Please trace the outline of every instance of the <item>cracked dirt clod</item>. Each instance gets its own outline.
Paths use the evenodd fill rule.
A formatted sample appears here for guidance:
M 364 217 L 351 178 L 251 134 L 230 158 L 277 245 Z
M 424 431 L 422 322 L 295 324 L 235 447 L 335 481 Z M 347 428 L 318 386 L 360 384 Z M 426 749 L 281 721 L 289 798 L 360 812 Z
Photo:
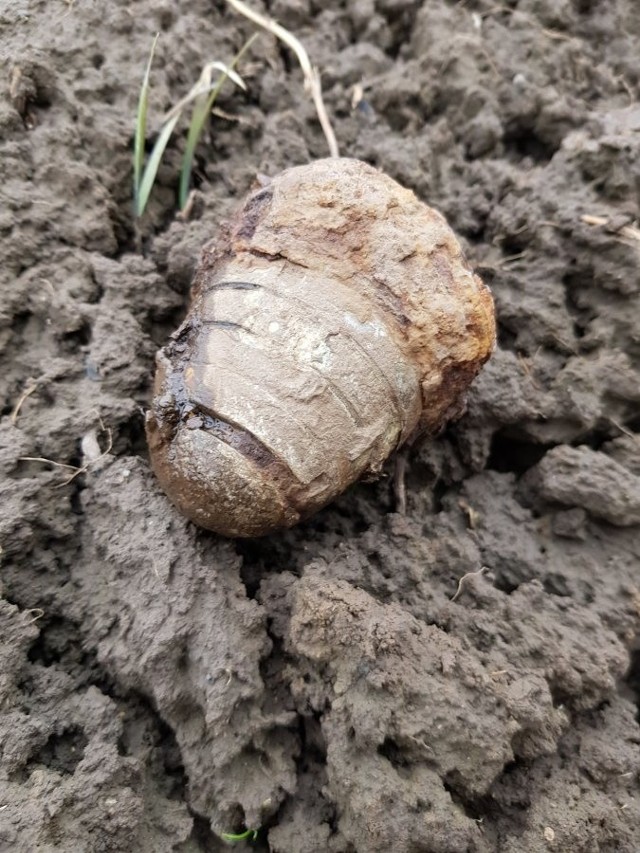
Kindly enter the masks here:
M 486 607 L 471 614 L 449 603 L 449 628 L 467 623 L 495 633 L 494 650 L 479 665 L 471 635 L 462 642 L 435 625 L 425 625 L 396 604 L 381 605 L 366 593 L 342 581 L 328 580 L 311 564 L 299 583 L 286 574 L 264 581 L 265 604 L 288 653 L 307 674 L 304 680 L 295 678 L 290 685 L 299 708 L 308 704 L 322 715 L 321 727 L 326 744 L 329 782 L 339 792 L 349 818 L 342 830 L 354 844 L 361 837 L 366 851 L 407 851 L 424 817 L 419 803 L 424 800 L 432 827 L 477 851 L 493 849 L 479 836 L 477 823 L 469 813 L 451 815 L 449 799 L 479 802 L 502 778 L 507 766 L 519 759 L 530 761 L 554 752 L 561 738 L 571 729 L 571 716 L 582 708 L 596 707 L 623 673 L 627 656 L 618 640 L 584 609 L 574 608 L 559 630 L 554 645 L 546 646 L 543 626 L 556 610 L 537 584 L 521 588 L 508 605 L 489 586 L 484 595 Z M 590 663 L 583 657 L 584 633 L 589 633 Z M 389 811 L 399 818 L 389 822 Z
M 584 508 L 593 516 L 622 527 L 640 524 L 640 477 L 634 474 L 621 464 L 603 453 L 584 446 L 575 448 L 563 446 L 551 449 L 529 475 L 531 484 L 547 502 Z

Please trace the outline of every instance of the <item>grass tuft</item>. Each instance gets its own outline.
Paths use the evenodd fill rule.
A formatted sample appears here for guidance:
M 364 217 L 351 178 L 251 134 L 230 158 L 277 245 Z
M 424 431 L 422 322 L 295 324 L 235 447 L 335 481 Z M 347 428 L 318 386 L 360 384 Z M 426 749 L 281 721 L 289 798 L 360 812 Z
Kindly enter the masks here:
M 134 211 L 136 218 L 143 215 L 156 179 L 161 160 L 170 138 L 183 112 L 189 105 L 193 106 L 182 163 L 179 186 L 179 208 L 184 211 L 187 205 L 196 148 L 207 120 L 226 80 L 230 80 L 236 86 L 246 91 L 245 83 L 235 70 L 237 64 L 256 38 L 255 34 L 246 42 L 228 66 L 219 62 L 208 63 L 203 69 L 199 79 L 187 95 L 178 102 L 164 117 L 162 126 L 152 150 L 145 164 L 144 159 L 150 89 L 150 75 L 159 33 L 153 42 L 140 92 L 134 142 Z M 339 156 L 337 141 L 323 101 L 320 76 L 316 68 L 312 66 L 305 48 L 293 34 L 276 22 L 254 11 L 241 0 L 225 0 L 228 4 L 253 23 L 272 34 L 293 51 L 297 58 L 303 73 L 306 89 L 311 95 L 331 156 Z M 218 72 L 218 76 L 214 79 L 214 72 Z
M 144 156 L 150 86 L 150 72 L 158 36 L 154 39 L 142 85 L 139 99 L 134 144 L 134 212 L 136 217 L 141 217 L 144 213 L 155 181 L 162 157 L 176 125 L 185 109 L 194 103 L 180 178 L 179 201 L 182 210 L 186 206 L 195 150 L 205 123 L 226 80 L 230 80 L 237 86 L 246 91 L 246 86 L 234 68 L 256 38 L 255 33 L 243 46 L 233 59 L 229 66 L 217 61 L 209 63 L 204 67 L 198 81 L 186 96 L 179 101 L 165 116 L 157 139 L 145 165 Z M 220 74 L 213 80 L 216 70 Z

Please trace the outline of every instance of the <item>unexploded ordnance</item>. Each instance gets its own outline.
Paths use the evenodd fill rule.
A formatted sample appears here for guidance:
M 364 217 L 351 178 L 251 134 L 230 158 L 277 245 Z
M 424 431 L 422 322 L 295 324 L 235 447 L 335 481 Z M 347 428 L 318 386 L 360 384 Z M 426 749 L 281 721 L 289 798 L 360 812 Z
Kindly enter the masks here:
M 421 433 L 434 433 L 462 410 L 464 392 L 492 351 L 495 339 L 494 305 L 489 291 L 469 269 L 456 238 L 443 217 L 390 178 L 358 160 L 334 158 L 292 168 L 250 193 L 235 219 L 212 245 L 205 247 L 194 281 L 190 313 L 158 357 L 154 400 L 146 421 L 152 465 L 166 493 L 183 513 L 199 525 L 227 536 L 258 536 L 294 524 L 318 510 L 364 474 L 376 474 L 392 452 Z

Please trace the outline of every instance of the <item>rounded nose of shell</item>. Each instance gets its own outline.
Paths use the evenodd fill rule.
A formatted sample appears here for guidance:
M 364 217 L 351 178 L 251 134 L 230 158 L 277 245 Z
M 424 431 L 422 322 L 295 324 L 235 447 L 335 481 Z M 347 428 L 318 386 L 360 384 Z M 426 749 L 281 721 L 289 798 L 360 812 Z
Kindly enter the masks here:
M 244 537 L 264 535 L 276 529 L 289 526 L 299 521 L 299 515 L 288 503 L 285 496 L 272 477 L 253 460 L 205 430 L 187 428 L 180 424 L 171 439 L 167 440 L 160 431 L 154 416 L 150 414 L 147 421 L 147 430 L 152 466 L 163 488 L 180 511 L 196 524 L 227 537 Z

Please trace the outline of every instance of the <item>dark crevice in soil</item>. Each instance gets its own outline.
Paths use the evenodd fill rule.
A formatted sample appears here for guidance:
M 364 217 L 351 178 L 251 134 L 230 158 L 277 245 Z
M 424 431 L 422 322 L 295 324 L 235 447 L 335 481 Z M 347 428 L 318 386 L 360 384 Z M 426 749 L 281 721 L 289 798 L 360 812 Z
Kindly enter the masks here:
M 326 765 L 327 757 L 327 749 L 321 725 L 322 717 L 321 713 L 315 713 L 310 716 L 299 716 L 299 732 L 301 747 L 298 762 L 300 767 L 303 771 L 307 771 L 311 764 Z
M 180 305 L 170 311 L 160 319 L 149 318 L 149 321 L 142 324 L 142 328 L 151 338 L 158 349 L 165 346 L 171 335 L 175 330 L 181 326 L 185 319 L 188 309 L 189 300 L 187 295 L 185 295 L 184 302 Z
M 537 444 L 516 433 L 507 427 L 494 433 L 491 443 L 490 455 L 485 468 L 503 473 L 513 472 L 520 476 L 538 463 L 553 445 L 549 444 Z
M 443 479 L 437 479 L 433 485 L 432 490 L 432 505 L 434 514 L 438 514 L 445 511 L 445 499 L 449 494 L 449 488 Z
M 277 547 L 277 541 L 271 541 L 269 537 L 261 540 L 237 540 L 235 546 L 238 553 L 242 558 L 242 564 L 240 570 L 241 578 L 245 586 L 248 598 L 253 599 L 257 598 L 261 582 L 267 573 L 277 573 L 280 562 Z
M 508 129 L 503 138 L 504 145 L 508 153 L 511 153 L 516 161 L 520 161 L 525 158 L 529 158 L 537 164 L 544 164 L 550 161 L 559 148 L 559 144 L 553 144 L 540 138 L 532 127 L 517 125 Z
M 507 577 L 504 573 L 498 570 L 493 570 L 494 578 L 494 584 L 495 588 L 504 593 L 510 595 L 519 589 L 519 587 L 529 579 L 524 579 L 516 581 L 515 579 Z
M 309 796 L 309 791 L 319 792 L 321 816 L 322 821 L 330 827 L 332 836 L 339 833 L 338 825 L 339 817 L 335 804 L 330 800 L 326 799 L 327 777 L 326 773 L 327 749 L 321 725 L 321 714 L 315 712 L 311 715 L 298 715 L 298 735 L 300 747 L 296 760 L 297 788 L 291 795 L 284 799 L 279 809 L 262 827 L 265 836 L 269 829 L 282 823 L 288 810 L 296 807 L 298 801 Z M 314 811 L 318 808 L 318 803 L 314 801 L 309 804 Z M 350 845 L 345 849 L 345 853 L 349 853 L 352 849 Z
M 253 540 L 241 539 L 235 541 L 235 548 L 243 560 L 240 572 L 250 598 L 256 597 L 261 582 L 265 575 L 287 571 L 298 574 L 301 562 L 306 562 L 305 554 L 316 546 L 317 542 L 325 539 L 336 541 L 358 536 L 369 530 L 373 517 L 393 511 L 391 505 L 373 508 L 374 501 L 371 484 L 357 484 L 328 507 L 320 511 L 312 518 L 297 525 L 294 533 L 280 533 Z M 358 501 L 353 501 L 356 496 L 363 498 L 360 510 Z
M 506 764 L 501 773 L 486 794 L 474 796 L 469 794 L 465 791 L 456 771 L 449 773 L 443 781 L 444 787 L 450 794 L 453 800 L 463 811 L 467 817 L 487 827 L 495 827 L 496 823 L 501 820 L 506 821 L 515 827 L 524 828 L 529 802 L 510 799 L 508 806 L 502 802 L 498 792 L 503 788 L 508 789 L 510 776 L 525 770 L 527 764 L 522 760 L 517 758 Z
M 482 797 L 472 797 L 461 793 L 459 784 L 455 784 L 455 771 L 443 780 L 443 785 L 445 789 L 450 795 L 454 803 L 464 812 L 465 816 L 479 823 L 483 822 L 486 818 L 493 819 L 496 811 L 496 805 L 493 799 L 489 795 Z
M 82 481 L 81 477 L 77 477 L 70 485 L 69 502 L 70 509 L 73 514 L 77 516 L 83 516 L 84 512 L 81 495 L 85 488 L 85 485 Z
M 104 668 L 98 663 L 95 649 L 85 646 L 80 628 L 77 624 L 62 614 L 47 613 L 37 622 L 40 632 L 28 651 L 28 661 L 47 667 L 53 666 L 64 671 L 73 678 L 78 688 L 90 685 L 96 686 L 104 694 L 112 697 L 117 695 L 115 684 Z
M 222 849 L 220 841 L 212 831 L 209 820 L 198 814 L 192 813 L 193 821 L 193 829 L 189 841 L 192 844 L 196 845 L 196 849 L 204 853 L 217 853 Z
M 62 338 L 62 343 L 61 350 L 67 354 L 72 355 L 80 351 L 82 347 L 86 347 L 91 342 L 92 332 L 92 328 L 91 323 L 87 320 L 83 320 L 78 329 L 64 334 Z
M 290 54 L 290 49 L 286 47 L 278 40 L 278 51 L 284 72 L 287 76 L 291 73 L 292 67 L 291 59 Z
M 571 699 L 570 693 L 567 692 L 560 683 L 548 681 L 549 690 L 551 695 L 554 708 L 564 708 Z
M 32 763 L 38 763 L 51 768 L 62 774 L 72 774 L 84 755 L 85 748 L 88 744 L 88 740 L 82 728 L 78 726 L 72 726 L 65 729 L 59 734 L 52 734 L 42 749 L 30 759 Z
M 379 755 L 387 759 L 401 778 L 408 778 L 411 762 L 402 747 L 391 737 L 387 736 L 384 740 L 382 744 L 377 747 L 377 751 Z
M 118 701 L 124 728 L 118 742 L 118 753 L 122 756 L 135 756 L 146 755 L 147 770 L 159 792 L 169 800 L 185 803 L 193 820 L 192 833 L 184 849 L 190 852 L 194 850 L 210 853 L 221 850 L 221 842 L 211 829 L 209 820 L 193 811 L 188 804 L 188 780 L 183 763 L 180 749 L 173 730 L 158 714 L 145 696 L 136 692 L 129 692 Z
M 640 434 L 640 414 L 635 416 L 628 419 L 624 425 L 627 430 L 635 434 Z
M 52 733 L 42 747 L 34 752 L 20 769 L 10 774 L 10 781 L 16 784 L 26 784 L 33 771 L 40 766 L 51 769 L 64 776 L 73 774 L 77 766 L 84 756 L 88 740 L 81 726 L 72 725 L 59 732 Z
M 506 234 L 502 240 L 500 246 L 503 256 L 507 257 L 511 257 L 522 254 L 529 246 L 531 240 L 527 237 L 528 229 L 514 233 Z
M 105 290 L 103 285 L 97 280 L 94 268 L 90 265 L 87 270 L 87 274 L 92 284 L 92 290 L 86 299 L 86 303 L 91 305 L 100 303 L 103 299 Z
M 497 329 L 497 337 L 499 347 L 504 350 L 517 353 L 519 350 L 517 345 L 518 335 L 517 331 L 513 329 L 503 320 L 498 320 Z
M 386 55 L 395 61 L 399 60 L 409 44 L 415 24 L 416 15 L 419 7 L 417 5 L 414 7 L 387 17 L 387 22 L 391 30 L 392 36 L 390 43 L 385 49 Z
M 135 691 L 130 691 L 119 697 L 118 702 L 121 707 L 122 731 L 117 743 L 118 754 L 122 756 L 131 756 L 137 754 L 141 747 L 157 749 L 161 758 L 160 764 L 162 770 L 170 779 L 169 789 L 166 793 L 170 799 L 186 800 L 187 780 L 179 747 L 172 729 L 159 715 L 145 696 Z
M 144 413 L 141 407 L 119 424 L 117 434 L 113 442 L 113 453 L 117 456 L 139 456 L 143 458 L 148 458 L 148 451 L 145 433 Z
M 567 273 L 563 278 L 563 282 L 565 289 L 565 305 L 568 313 L 573 319 L 572 331 L 577 341 L 581 342 L 588 332 L 590 325 L 598 316 L 598 310 L 596 306 L 591 304 L 590 292 L 594 286 L 593 271 L 581 271 L 575 270 Z M 581 349 L 592 350 L 598 348 L 594 342 L 587 347 L 580 343 Z
M 628 687 L 632 690 L 636 700 L 637 711 L 636 718 L 640 725 L 640 635 L 636 639 L 634 646 L 630 654 L 630 665 L 625 680 Z
M 542 581 L 544 589 L 548 594 L 560 597 L 571 597 L 572 593 L 572 590 L 566 577 L 557 573 L 550 573 L 545 576 Z
M 596 451 L 600 449 L 613 438 L 620 434 L 620 430 L 614 425 L 609 423 L 604 425 L 596 427 L 586 433 L 581 435 L 569 444 L 575 447 L 585 445 Z

